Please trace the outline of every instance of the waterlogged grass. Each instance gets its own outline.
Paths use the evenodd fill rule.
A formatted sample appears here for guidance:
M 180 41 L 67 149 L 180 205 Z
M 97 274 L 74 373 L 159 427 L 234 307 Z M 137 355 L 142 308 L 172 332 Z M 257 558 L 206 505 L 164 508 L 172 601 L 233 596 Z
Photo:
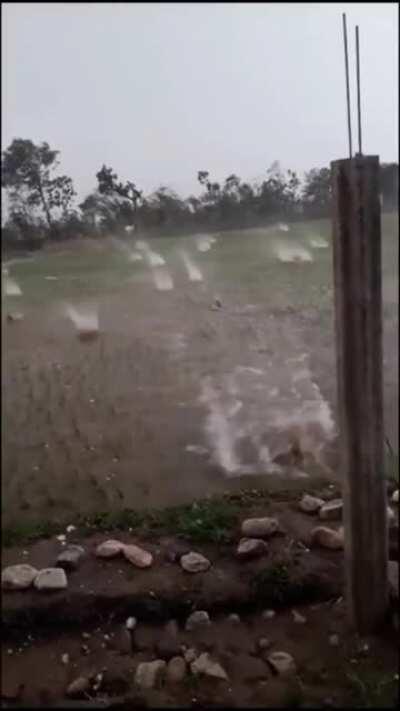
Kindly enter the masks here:
M 140 512 L 130 509 L 112 512 L 99 512 L 90 516 L 78 517 L 74 522 L 82 535 L 95 531 L 130 530 L 137 534 L 150 536 L 164 533 L 172 533 L 195 543 L 206 542 L 222 543 L 231 540 L 240 511 L 245 505 L 261 498 L 267 500 L 268 496 L 243 492 L 240 496 L 236 495 L 212 498 L 190 504 L 158 510 L 152 510 Z M 3 545 L 9 546 L 54 535 L 62 530 L 60 523 L 21 525 L 5 528 L 2 533 Z
M 98 512 L 89 516 L 78 516 L 72 523 L 77 527 L 79 535 L 88 535 L 96 531 L 104 532 L 119 531 L 130 531 L 134 534 L 146 537 L 167 534 L 177 536 L 194 543 L 228 543 L 237 537 L 237 528 L 243 517 L 255 507 L 264 507 L 274 498 L 297 499 L 300 495 L 298 491 L 292 491 L 273 493 L 260 490 L 243 490 L 243 491 L 209 498 L 187 505 L 144 511 L 129 510 Z M 71 523 L 70 519 L 64 524 L 52 522 L 27 525 L 22 524 L 2 529 L 2 545 L 7 547 L 53 536 L 62 532 L 67 524 Z

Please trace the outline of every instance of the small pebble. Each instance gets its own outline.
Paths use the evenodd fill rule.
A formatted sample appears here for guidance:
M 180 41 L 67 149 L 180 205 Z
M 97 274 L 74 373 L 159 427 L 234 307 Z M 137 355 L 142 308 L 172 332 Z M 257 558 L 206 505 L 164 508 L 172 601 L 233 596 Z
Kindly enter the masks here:
M 262 618 L 268 620 L 273 618 L 276 614 L 274 610 L 265 610 L 262 614 Z
M 307 619 L 302 615 L 295 610 L 292 610 L 292 614 L 294 622 L 298 624 L 305 624 L 307 621 Z
M 56 535 L 56 539 L 60 542 L 65 542 L 66 540 L 66 536 L 65 534 L 61 534 L 57 536 Z
M 87 633 L 88 632 L 83 632 L 82 634 L 82 638 L 85 639 L 89 639 L 91 638 L 91 634 Z
M 233 613 L 228 616 L 228 620 L 233 623 L 238 624 L 241 622 L 240 616 L 238 614 L 234 613 Z
M 70 533 L 76 530 L 76 527 L 73 525 L 69 525 L 66 529 L 67 533 Z
M 137 625 L 137 621 L 135 617 L 128 617 L 126 621 L 126 629 L 130 630 L 134 630 L 135 629 Z
M 66 653 L 61 656 L 61 660 L 62 664 L 67 665 L 69 664 L 70 659 L 68 654 Z
M 339 637 L 337 634 L 333 634 L 329 636 L 329 644 L 334 647 L 337 647 L 339 644 Z
M 13 650 L 12 649 L 8 649 L 7 652 L 10 656 L 11 655 L 13 654 Z

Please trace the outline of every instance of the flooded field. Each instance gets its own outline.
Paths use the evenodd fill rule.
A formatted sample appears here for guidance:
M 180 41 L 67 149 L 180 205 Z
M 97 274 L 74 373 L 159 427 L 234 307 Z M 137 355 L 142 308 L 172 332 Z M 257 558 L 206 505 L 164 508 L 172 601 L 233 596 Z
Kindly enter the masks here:
M 335 358 L 333 330 L 332 257 L 329 223 L 321 221 L 238 232 L 194 235 L 189 237 L 120 240 L 116 237 L 39 253 L 32 259 L 3 263 L 2 291 L 3 367 L 3 523 L 54 518 L 65 520 L 79 512 L 166 505 L 186 501 L 229 488 L 231 482 L 240 478 L 247 487 L 253 477 L 283 482 L 337 471 Z M 398 443 L 398 216 L 383 216 L 384 368 L 386 435 L 397 452 Z

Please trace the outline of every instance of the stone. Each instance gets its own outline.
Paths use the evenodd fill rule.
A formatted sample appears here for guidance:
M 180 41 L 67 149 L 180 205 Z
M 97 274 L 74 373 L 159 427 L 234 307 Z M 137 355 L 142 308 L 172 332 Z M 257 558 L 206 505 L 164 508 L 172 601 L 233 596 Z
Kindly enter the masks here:
M 311 532 L 311 544 L 334 550 L 343 550 L 344 546 L 344 539 L 343 530 L 336 531 L 326 527 L 321 526 L 314 528 Z
M 297 624 L 305 624 L 307 621 L 306 617 L 305 617 L 299 613 L 295 610 L 292 610 L 293 621 Z
M 186 631 L 191 631 L 194 629 L 201 627 L 209 626 L 211 623 L 209 615 L 206 611 L 199 610 L 201 611 L 196 611 L 191 614 L 187 619 L 185 627 Z
M 204 572 L 210 568 L 211 564 L 209 560 L 202 555 L 198 553 L 194 552 L 190 552 L 190 553 L 183 555 L 180 560 L 180 564 L 183 569 L 187 572 L 193 573 Z
M 194 648 L 190 648 L 186 650 L 185 651 L 183 655 L 185 660 L 188 664 L 190 664 L 195 660 L 197 656 L 197 652 Z
M 137 621 L 135 617 L 128 617 L 125 624 L 127 630 L 132 631 L 136 628 L 137 624 Z
M 242 560 L 248 560 L 260 557 L 267 554 L 268 550 L 268 547 L 264 540 L 253 538 L 242 538 L 239 542 L 236 553 L 237 557 Z
M 168 542 L 165 553 L 165 556 L 168 561 L 172 563 L 179 563 L 183 555 L 189 554 L 191 549 L 189 545 L 184 543 L 180 541 L 172 541 Z
M 71 698 L 80 698 L 86 694 L 90 689 L 90 682 L 88 678 L 82 677 L 78 677 L 68 685 L 66 692 L 66 695 Z
M 69 655 L 66 653 L 61 656 L 61 663 L 64 665 L 68 665 L 70 660 Z
M 341 520 L 343 513 L 343 499 L 334 499 L 324 504 L 319 511 L 319 518 L 322 520 Z
M 162 631 L 156 646 L 160 657 L 167 660 L 180 655 L 181 649 L 179 638 L 179 630 L 175 620 L 172 620 L 167 623 Z
M 97 546 L 95 553 L 96 556 L 102 558 L 112 558 L 117 556 L 122 552 L 124 548 L 124 544 L 119 541 L 110 539 L 110 540 L 105 541 Z
M 330 646 L 336 647 L 339 646 L 339 636 L 336 634 L 331 634 L 329 637 L 329 642 Z
M 323 499 L 313 496 L 306 494 L 304 494 L 299 504 L 299 509 L 305 513 L 312 514 L 317 513 L 325 503 Z
M 241 531 L 243 536 L 249 538 L 256 538 L 260 537 L 262 538 L 271 536 L 279 531 L 279 521 L 275 518 L 266 517 L 262 518 L 254 518 L 245 520 L 242 524 Z
M 18 564 L 16 565 L 10 566 L 3 569 L 1 577 L 2 585 L 2 589 L 9 590 L 21 590 L 29 588 L 32 584 L 38 573 L 37 569 L 27 564 Z
M 76 570 L 78 567 L 80 561 L 84 555 L 85 551 L 83 547 L 76 545 L 71 544 L 66 547 L 59 555 L 57 558 L 56 566 L 63 568 L 66 570 Z
M 34 581 L 34 586 L 37 590 L 46 592 L 47 591 L 53 591 L 65 589 L 68 583 L 65 571 L 61 568 L 47 568 L 39 571 Z
M 21 321 L 24 319 L 24 315 L 22 313 L 18 312 L 13 312 L 15 313 L 8 313 L 7 316 L 7 320 L 10 322 L 16 322 Z
M 275 617 L 276 616 L 276 612 L 273 610 L 264 610 L 262 614 L 262 618 L 266 620 L 269 620 Z
M 264 637 L 263 637 L 258 640 L 257 644 L 257 648 L 259 652 L 263 652 L 271 647 L 271 642 L 268 638 Z
M 398 504 L 399 502 L 399 490 L 397 489 L 392 495 L 391 501 L 393 502 L 391 503 Z
M 228 681 L 228 675 L 219 663 L 215 661 L 210 657 L 209 653 L 205 652 L 200 655 L 196 660 L 191 663 L 191 668 L 192 674 L 196 676 L 201 675 L 224 680 Z
M 182 682 L 186 674 L 186 663 L 185 659 L 181 656 L 174 656 L 169 662 L 167 666 L 166 673 L 167 680 L 172 683 L 177 683 Z
M 233 613 L 228 616 L 228 621 L 234 624 L 240 624 L 241 620 L 239 615 L 235 613 Z
M 147 568 L 151 566 L 153 562 L 153 556 L 148 552 L 137 546 L 133 544 L 123 546 L 123 554 L 126 559 L 130 562 L 137 567 L 142 568 Z
M 135 682 L 137 686 L 143 689 L 152 689 L 159 685 L 165 675 L 166 663 L 164 660 L 157 660 L 150 662 L 143 662 L 138 665 L 135 675 Z
M 395 603 L 398 604 L 399 596 L 399 578 L 398 561 L 388 561 L 388 570 L 389 592 L 390 596 Z
M 289 654 L 285 652 L 281 651 L 277 651 L 268 656 L 268 661 L 271 667 L 276 674 L 280 676 L 285 676 L 296 673 L 296 666 L 293 657 Z

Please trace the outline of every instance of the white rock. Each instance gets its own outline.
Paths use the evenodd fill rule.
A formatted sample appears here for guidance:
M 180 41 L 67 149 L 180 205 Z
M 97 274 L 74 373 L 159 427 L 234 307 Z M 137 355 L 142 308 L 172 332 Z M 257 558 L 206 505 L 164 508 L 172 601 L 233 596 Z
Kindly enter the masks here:
M 97 546 L 95 553 L 96 556 L 102 558 L 110 558 L 118 556 L 122 552 L 124 548 L 124 544 L 119 541 L 110 539 L 110 540 L 105 541 Z
M 296 666 L 293 658 L 290 654 L 281 651 L 277 651 L 268 656 L 268 661 L 271 666 L 276 673 L 281 676 L 285 676 L 296 672 Z
M 258 650 L 262 652 L 271 647 L 271 642 L 268 638 L 264 637 L 263 637 L 258 640 Z
M 211 659 L 210 655 L 207 653 L 203 653 L 193 662 L 191 664 L 191 670 L 194 675 L 202 675 L 211 677 L 219 679 L 228 680 L 228 677 L 225 671 L 219 663 Z
M 62 568 L 48 568 L 39 571 L 34 581 L 35 588 L 40 591 L 50 591 L 64 589 L 67 587 L 67 578 L 65 572 Z
M 395 490 L 393 494 L 391 499 L 392 503 L 397 504 L 399 503 L 399 490 Z
M 168 663 L 166 671 L 166 675 L 169 682 L 173 683 L 177 683 L 181 682 L 184 678 L 186 674 L 186 662 L 184 658 L 180 656 L 176 656 L 171 659 Z
M 2 582 L 2 588 L 8 590 L 20 590 L 28 588 L 31 586 L 38 573 L 38 571 L 33 567 L 27 564 L 19 564 L 7 567 L 2 572 L 1 580 Z
M 137 625 L 137 621 L 135 617 L 128 617 L 125 624 L 127 630 L 133 630 L 135 629 Z
M 250 538 L 267 537 L 271 536 L 279 530 L 279 521 L 275 518 L 266 517 L 262 518 L 258 518 L 248 519 L 243 522 L 241 529 L 243 536 Z
M 273 618 L 276 614 L 274 610 L 264 610 L 262 614 L 262 618 L 268 620 Z
M 312 544 L 327 548 L 334 550 L 342 550 L 344 546 L 344 539 L 343 530 L 336 531 L 326 527 L 321 526 L 314 528 L 311 532 L 311 538 Z
M 306 494 L 304 494 L 299 504 L 299 509 L 305 513 L 313 514 L 318 512 L 325 503 L 323 499 L 313 496 Z
M 69 655 L 66 653 L 61 656 L 61 663 L 65 665 L 68 665 L 70 660 Z
M 161 681 L 165 673 L 166 667 L 166 662 L 163 660 L 156 660 L 151 662 L 143 662 L 138 665 L 135 676 L 135 682 L 139 688 L 146 689 L 152 689 Z
M 76 530 L 76 527 L 73 525 L 69 525 L 68 527 L 67 525 L 66 532 L 69 533 L 70 533 Z
M 65 542 L 66 540 L 66 536 L 65 534 L 61 534 L 57 536 L 56 535 L 56 539 L 60 542 Z
M 66 696 L 73 698 L 79 697 L 78 698 L 88 692 L 90 688 L 90 683 L 88 679 L 84 677 L 79 677 L 72 681 L 69 685 L 66 691 Z
M 194 612 L 188 617 L 186 622 L 185 629 L 188 631 L 201 627 L 209 626 L 211 623 L 209 615 L 206 611 L 199 610 Z
M 336 634 L 331 634 L 329 637 L 329 644 L 334 647 L 340 646 L 339 645 L 339 636 Z
M 319 511 L 319 516 L 321 520 L 341 520 L 343 513 L 343 499 L 334 499 L 330 501 L 323 504 Z
M 188 664 L 190 664 L 195 660 L 197 656 L 197 652 L 194 648 L 190 648 L 186 650 L 185 650 L 183 655 L 185 660 Z
M 122 552 L 125 558 L 130 562 L 137 567 L 142 568 L 146 568 L 151 566 L 153 562 L 153 556 L 148 552 L 137 546 L 133 544 L 128 545 L 124 545 Z
M 239 614 L 233 613 L 228 616 L 228 621 L 234 624 L 239 624 L 241 621 Z
M 73 570 L 77 568 L 81 559 L 85 553 L 84 548 L 78 545 L 70 545 L 66 548 L 60 553 L 57 559 L 57 567 L 61 567 L 67 570 Z
M 306 617 L 305 617 L 299 613 L 295 610 L 292 610 L 293 621 L 297 624 L 305 624 L 307 621 Z
M 189 553 L 184 555 L 180 558 L 180 564 L 183 569 L 188 572 L 193 573 L 203 572 L 208 570 L 211 565 L 210 561 L 202 555 L 198 553 L 194 552 Z
M 242 538 L 239 542 L 237 549 L 236 554 L 239 559 L 246 560 L 254 558 L 260 557 L 268 552 L 268 547 L 264 540 L 253 538 Z

